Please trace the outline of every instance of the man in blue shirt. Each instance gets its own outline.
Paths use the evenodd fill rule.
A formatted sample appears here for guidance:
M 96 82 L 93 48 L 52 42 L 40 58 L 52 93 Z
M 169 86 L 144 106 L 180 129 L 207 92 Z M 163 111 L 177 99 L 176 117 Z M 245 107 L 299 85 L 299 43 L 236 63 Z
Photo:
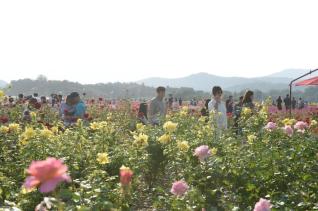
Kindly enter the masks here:
M 76 92 L 71 93 L 70 95 L 73 100 L 75 106 L 75 110 L 74 117 L 78 118 L 79 119 L 83 119 L 86 112 L 86 107 L 85 103 L 81 100 L 79 94 Z

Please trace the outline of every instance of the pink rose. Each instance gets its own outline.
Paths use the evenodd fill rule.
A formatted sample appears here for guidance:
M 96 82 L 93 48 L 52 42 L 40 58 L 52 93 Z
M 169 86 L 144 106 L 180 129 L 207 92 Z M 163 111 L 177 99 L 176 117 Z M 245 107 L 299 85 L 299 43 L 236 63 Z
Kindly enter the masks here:
M 201 162 L 205 160 L 205 159 L 211 155 L 211 153 L 208 146 L 207 145 L 203 145 L 198 147 L 195 149 L 194 155 L 198 157 Z
M 305 133 L 304 132 L 306 131 L 304 130 L 308 128 L 308 124 L 307 123 L 302 121 L 298 121 L 294 126 L 294 130 L 295 129 L 299 132 Z
M 287 125 L 283 128 L 283 129 L 285 133 L 289 136 L 292 136 L 294 131 L 292 127 Z
M 181 180 L 182 181 L 177 181 L 173 183 L 171 190 L 171 193 L 177 196 L 181 196 L 184 195 L 189 188 L 186 182 Z
M 259 200 L 260 201 L 256 203 L 254 209 L 254 211 L 269 211 L 271 210 L 271 206 L 272 206 L 269 200 L 267 200 L 262 198 Z
M 55 158 L 47 158 L 46 160 L 40 161 L 33 161 L 27 170 L 27 172 L 30 176 L 27 177 L 25 181 L 24 185 L 26 189 L 31 189 L 35 187 L 40 186 L 40 192 L 45 193 L 47 193 L 53 191 L 59 183 L 64 182 L 62 181 L 70 182 L 71 180 L 70 176 L 67 173 L 67 166 L 63 164 L 63 162 L 62 161 Z
M 272 122 L 268 122 L 266 126 L 265 127 L 266 130 L 271 131 L 275 130 L 277 127 L 276 123 Z

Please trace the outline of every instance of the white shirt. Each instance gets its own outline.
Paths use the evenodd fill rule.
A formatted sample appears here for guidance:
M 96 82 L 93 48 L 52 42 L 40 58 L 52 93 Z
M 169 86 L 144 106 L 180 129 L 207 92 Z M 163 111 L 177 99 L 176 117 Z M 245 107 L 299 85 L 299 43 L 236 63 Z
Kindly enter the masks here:
M 218 107 L 216 111 L 216 106 L 215 106 L 217 102 L 215 99 L 213 99 L 209 102 L 208 106 L 209 112 L 214 111 L 216 112 L 215 117 L 215 121 L 217 125 L 217 128 L 222 129 L 227 129 L 227 120 L 226 107 L 225 102 L 221 101 L 217 107 Z

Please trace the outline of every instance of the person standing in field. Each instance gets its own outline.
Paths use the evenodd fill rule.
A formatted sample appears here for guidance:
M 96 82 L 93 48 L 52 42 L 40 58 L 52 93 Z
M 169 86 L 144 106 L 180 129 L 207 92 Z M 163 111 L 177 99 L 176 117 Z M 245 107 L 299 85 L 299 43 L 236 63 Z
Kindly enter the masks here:
M 254 110 L 255 106 L 253 102 L 254 94 L 254 92 L 250 90 L 246 91 L 246 92 L 243 99 L 243 107 L 250 108 L 248 109 Z
M 74 116 L 73 118 L 75 111 L 75 107 L 76 106 L 72 105 L 72 100 L 70 96 L 67 96 L 65 100 L 65 102 L 62 102 L 60 108 L 59 113 L 60 117 L 63 121 L 65 126 L 68 126 L 74 123 Z
M 223 92 L 222 88 L 218 86 L 214 86 L 212 90 L 212 100 L 209 102 L 208 107 L 209 112 L 215 112 L 214 119 L 215 117 L 215 122 L 218 129 L 227 129 L 227 116 L 226 111 L 227 113 L 225 102 L 222 101 Z
M 282 109 L 282 102 L 283 102 L 281 97 L 280 95 L 276 101 L 277 105 L 277 109 L 281 111 Z
M 300 110 L 304 108 L 305 107 L 305 103 L 303 99 L 301 98 L 299 98 L 298 105 L 298 107 Z
M 157 96 L 150 101 L 149 108 L 149 113 L 148 117 L 150 124 L 155 125 L 159 125 L 160 121 L 160 118 L 164 118 L 166 115 L 166 106 L 164 101 L 165 93 L 166 90 L 165 87 L 159 87 L 156 89 L 157 95 Z
M 296 109 L 297 102 L 295 98 L 294 96 L 291 102 L 291 105 L 293 110 Z
M 234 105 L 233 96 L 229 96 L 229 98 L 230 99 L 226 100 L 226 106 L 227 112 L 228 114 L 232 114 L 233 113 Z
M 290 109 L 291 104 L 291 100 L 289 94 L 287 94 L 285 100 L 284 98 L 284 102 L 286 110 L 286 111 Z
M 182 105 L 183 102 L 181 97 L 179 97 L 179 106 L 183 106 Z
M 72 99 L 72 103 L 75 107 L 74 118 L 79 119 L 84 119 L 84 118 L 86 111 L 86 107 L 85 103 L 81 100 L 79 93 L 75 92 L 74 92 L 70 94 L 70 98 Z

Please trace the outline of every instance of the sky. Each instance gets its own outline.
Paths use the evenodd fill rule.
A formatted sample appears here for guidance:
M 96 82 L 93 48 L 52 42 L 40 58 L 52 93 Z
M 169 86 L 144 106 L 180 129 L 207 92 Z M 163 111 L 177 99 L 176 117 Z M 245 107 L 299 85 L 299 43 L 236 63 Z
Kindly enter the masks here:
M 176 78 L 200 72 L 204 72 L 224 76 L 237 76 L 250 77 L 261 76 L 291 68 L 313 69 L 318 67 L 318 42 L 317 15 L 318 1 L 314 0 L 239 0 L 224 0 L 220 1 L 206 0 L 124 0 L 102 1 L 62 0 L 47 1 L 41 0 L 17 0 L 13 1 L 0 1 L 0 79 L 8 81 L 23 78 L 35 78 L 42 73 L 49 79 L 68 80 L 86 83 L 109 82 L 119 81 L 123 82 L 140 80 L 149 77 L 159 77 Z

